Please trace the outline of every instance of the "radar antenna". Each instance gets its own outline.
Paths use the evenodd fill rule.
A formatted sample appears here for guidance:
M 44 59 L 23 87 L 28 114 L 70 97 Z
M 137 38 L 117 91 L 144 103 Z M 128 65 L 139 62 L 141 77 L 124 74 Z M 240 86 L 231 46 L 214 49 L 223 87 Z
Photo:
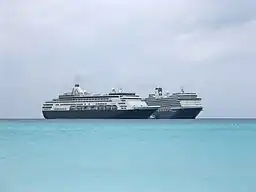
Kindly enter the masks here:
M 181 88 L 181 93 L 184 93 L 184 89 L 182 85 Z

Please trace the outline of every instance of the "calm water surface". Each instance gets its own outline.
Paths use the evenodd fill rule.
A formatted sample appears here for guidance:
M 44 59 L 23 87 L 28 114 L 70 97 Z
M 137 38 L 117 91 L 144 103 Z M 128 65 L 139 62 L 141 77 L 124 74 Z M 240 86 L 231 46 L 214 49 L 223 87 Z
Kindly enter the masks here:
M 121 120 L 65 120 L 61 121 L 53 120 L 1 120 L 0 125 L 0 192 L 83 192 L 87 191 L 96 192 L 143 192 L 192 192 L 256 192 L 256 120 L 190 120 L 186 121 L 172 120 L 133 120 L 129 121 Z

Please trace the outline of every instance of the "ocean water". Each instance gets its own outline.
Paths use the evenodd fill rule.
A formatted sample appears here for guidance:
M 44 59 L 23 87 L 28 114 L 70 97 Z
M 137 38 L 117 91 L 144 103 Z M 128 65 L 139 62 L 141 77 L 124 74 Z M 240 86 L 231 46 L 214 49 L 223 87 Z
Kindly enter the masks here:
M 1 120 L 0 125 L 0 192 L 107 192 L 168 192 L 256 192 L 256 120 L 123 120 Z

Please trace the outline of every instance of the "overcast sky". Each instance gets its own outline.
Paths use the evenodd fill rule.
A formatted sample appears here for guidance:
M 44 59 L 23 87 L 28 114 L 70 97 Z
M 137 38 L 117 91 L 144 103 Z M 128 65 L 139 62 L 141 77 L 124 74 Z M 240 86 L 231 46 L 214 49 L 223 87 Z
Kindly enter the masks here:
M 197 92 L 203 99 L 204 110 L 199 117 L 256 117 L 256 11 L 256 1 L 250 0 L 154 0 L 75 0 L 71 1 L 63 0 L 18 0 L 1 0 L 0 8 L 0 118 L 10 117 L 19 118 L 41 117 L 41 106 L 44 101 L 51 99 L 61 93 L 70 90 L 75 82 L 79 82 L 83 88 L 93 92 L 103 92 L 110 91 L 112 87 L 121 87 L 127 91 L 134 91 L 144 96 L 153 91 L 156 85 L 171 92 L 180 91 L 180 86 L 184 87 L 185 91 Z

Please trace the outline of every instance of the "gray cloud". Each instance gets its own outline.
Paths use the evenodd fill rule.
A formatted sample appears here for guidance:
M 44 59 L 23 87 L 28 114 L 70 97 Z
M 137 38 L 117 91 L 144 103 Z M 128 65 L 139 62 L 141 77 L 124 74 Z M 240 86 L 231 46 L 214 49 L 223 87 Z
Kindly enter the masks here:
M 183 85 L 187 91 L 196 91 L 202 96 L 205 107 L 202 117 L 222 116 L 229 117 L 247 116 L 254 117 L 255 100 L 256 92 L 253 88 L 256 56 L 256 15 L 255 11 L 256 3 L 248 0 L 244 1 L 181 0 L 177 1 L 140 1 L 130 0 L 116 1 L 112 0 L 80 1 L 76 0 L 72 2 L 64 1 L 14 1 L 0 2 L 0 59 L 0 84 L 1 90 L 0 117 L 41 117 L 41 105 L 45 100 L 54 97 L 59 93 L 70 89 L 77 80 L 89 91 L 108 91 L 115 86 L 121 86 L 126 90 L 138 92 L 145 97 L 157 84 L 170 91 L 179 91 L 179 87 Z

